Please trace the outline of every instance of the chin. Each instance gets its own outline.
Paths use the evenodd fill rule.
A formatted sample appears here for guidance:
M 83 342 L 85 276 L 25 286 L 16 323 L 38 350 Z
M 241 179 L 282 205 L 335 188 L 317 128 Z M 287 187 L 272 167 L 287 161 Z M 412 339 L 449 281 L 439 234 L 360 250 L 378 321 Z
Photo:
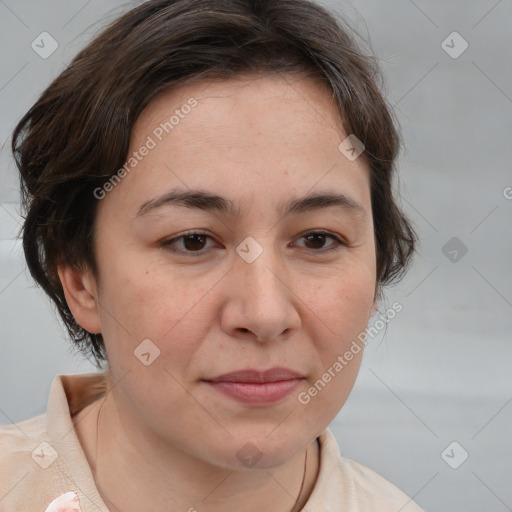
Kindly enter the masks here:
M 308 441 L 304 436 L 291 437 L 288 435 L 273 435 L 254 433 L 252 436 L 249 432 L 244 435 L 231 438 L 228 443 L 224 446 L 224 453 L 217 453 L 218 459 L 217 465 L 233 470 L 254 469 L 267 469 L 276 468 L 286 463 L 295 456 L 302 450 L 306 448 Z

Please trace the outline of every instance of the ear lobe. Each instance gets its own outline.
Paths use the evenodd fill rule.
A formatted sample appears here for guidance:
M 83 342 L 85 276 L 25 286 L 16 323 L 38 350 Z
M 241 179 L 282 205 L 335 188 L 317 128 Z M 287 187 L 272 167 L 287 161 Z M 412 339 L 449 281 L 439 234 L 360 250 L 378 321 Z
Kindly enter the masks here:
M 78 324 L 87 331 L 93 333 L 101 333 L 101 326 L 97 298 L 97 288 L 95 278 L 88 269 L 84 270 L 66 265 L 58 266 L 58 274 L 68 306 Z

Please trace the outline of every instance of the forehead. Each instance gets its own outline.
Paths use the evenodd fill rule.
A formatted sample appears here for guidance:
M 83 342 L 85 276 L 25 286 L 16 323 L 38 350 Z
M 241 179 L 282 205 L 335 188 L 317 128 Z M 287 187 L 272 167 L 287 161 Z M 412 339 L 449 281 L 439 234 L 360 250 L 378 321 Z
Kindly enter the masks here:
M 240 76 L 225 80 L 216 79 L 183 86 L 161 94 L 151 102 L 139 117 L 132 131 L 132 147 L 136 147 L 149 135 L 156 139 L 157 144 L 180 150 L 180 143 L 194 139 L 195 143 L 188 155 L 200 144 L 203 151 L 215 145 L 234 152 L 238 149 L 262 149 L 260 144 L 271 144 L 273 149 L 281 145 L 283 151 L 292 148 L 300 154 L 313 143 L 316 149 L 337 144 L 344 131 L 338 108 L 328 87 L 317 79 L 282 74 L 274 75 L 253 75 Z
M 216 108 L 239 106 L 242 102 L 245 107 L 257 106 L 263 111 L 270 105 L 280 102 L 294 103 L 296 108 L 311 116 L 318 115 L 334 127 L 343 130 L 336 104 L 331 90 L 323 80 L 318 77 L 311 75 L 283 73 L 267 74 L 254 72 L 241 74 L 230 78 L 223 78 L 197 79 L 163 92 L 151 100 L 138 119 L 135 128 L 158 120 L 159 112 L 181 107 L 191 96 L 210 109 L 215 102 Z M 237 108 L 230 113 L 236 116 Z M 328 120 L 325 116 L 329 111 Z
M 125 195 L 125 203 L 134 197 L 146 196 L 146 201 L 156 194 L 177 186 L 194 189 L 207 189 L 220 195 L 243 199 L 256 198 L 283 203 L 286 198 L 301 195 L 317 185 L 323 189 L 337 186 L 339 191 L 355 196 L 362 202 L 369 198 L 365 191 L 368 187 L 368 173 L 363 158 L 351 162 L 340 153 L 338 146 L 346 136 L 338 109 L 328 88 L 316 80 L 288 75 L 261 76 L 247 75 L 227 80 L 212 80 L 188 85 L 163 93 L 153 100 L 141 114 L 133 129 L 128 157 L 146 146 L 152 146 L 136 164 L 116 192 Z

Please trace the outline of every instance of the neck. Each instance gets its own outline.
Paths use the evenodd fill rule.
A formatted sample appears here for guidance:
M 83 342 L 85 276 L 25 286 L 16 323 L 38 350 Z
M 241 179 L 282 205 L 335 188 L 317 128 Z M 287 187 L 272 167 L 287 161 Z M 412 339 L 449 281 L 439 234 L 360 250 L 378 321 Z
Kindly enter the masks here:
M 75 427 L 92 471 L 98 490 L 110 510 L 128 512 L 152 509 L 166 510 L 173 503 L 173 510 L 223 512 L 227 509 L 248 512 L 265 509 L 272 503 L 272 509 L 277 512 L 298 512 L 303 508 L 314 486 L 319 467 L 319 448 L 316 440 L 281 466 L 269 469 L 232 470 L 212 465 L 189 455 L 178 448 L 139 430 L 136 418 L 122 418 L 110 392 L 106 397 L 95 402 L 75 416 Z

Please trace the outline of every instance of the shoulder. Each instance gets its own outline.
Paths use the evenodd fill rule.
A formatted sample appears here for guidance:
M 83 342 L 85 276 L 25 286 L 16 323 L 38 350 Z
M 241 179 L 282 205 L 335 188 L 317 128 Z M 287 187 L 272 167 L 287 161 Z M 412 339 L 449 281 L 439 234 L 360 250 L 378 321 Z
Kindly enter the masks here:
M 0 425 L 0 495 L 2 499 L 0 503 L 0 512 L 15 510 L 21 505 L 29 504 L 31 494 L 38 491 L 38 482 L 44 474 L 44 466 L 48 467 L 52 456 L 49 449 L 50 445 L 47 441 L 45 422 L 46 415 L 42 414 L 19 422 L 6 425 Z
M 27 453 L 29 456 L 39 442 L 43 441 L 46 436 L 46 414 L 42 414 L 19 422 L 5 425 L 0 425 L 0 461 L 3 463 L 8 460 L 15 460 L 21 457 L 25 460 Z
M 380 512 L 395 511 L 399 510 L 403 512 L 423 512 L 414 501 L 396 486 L 370 468 L 351 459 L 340 457 L 339 466 L 342 473 L 349 475 L 360 502 L 370 510 L 379 510 Z
M 96 374 L 58 375 L 53 379 L 45 413 L 22 421 L 6 425 L 0 425 L 0 512 L 12 512 L 22 510 L 27 512 L 44 510 L 52 500 L 74 489 L 79 489 L 89 507 L 95 506 L 95 510 L 106 510 L 106 507 L 100 508 L 101 498 L 98 494 L 92 474 L 74 427 L 73 416 L 105 390 L 105 375 Z
M 71 488 L 71 484 L 67 469 L 49 436 L 47 429 L 47 413 L 18 422 L 6 425 L 0 425 L 0 512 L 29 511 L 42 512 L 53 499 Z
M 323 500 L 332 507 L 327 510 L 344 510 L 362 512 L 368 512 L 377 510 L 381 512 L 423 512 L 421 508 L 409 497 L 396 486 L 368 467 L 353 460 L 341 456 L 337 442 L 331 431 L 327 429 L 320 438 L 322 444 L 321 453 L 321 467 L 320 471 Z

